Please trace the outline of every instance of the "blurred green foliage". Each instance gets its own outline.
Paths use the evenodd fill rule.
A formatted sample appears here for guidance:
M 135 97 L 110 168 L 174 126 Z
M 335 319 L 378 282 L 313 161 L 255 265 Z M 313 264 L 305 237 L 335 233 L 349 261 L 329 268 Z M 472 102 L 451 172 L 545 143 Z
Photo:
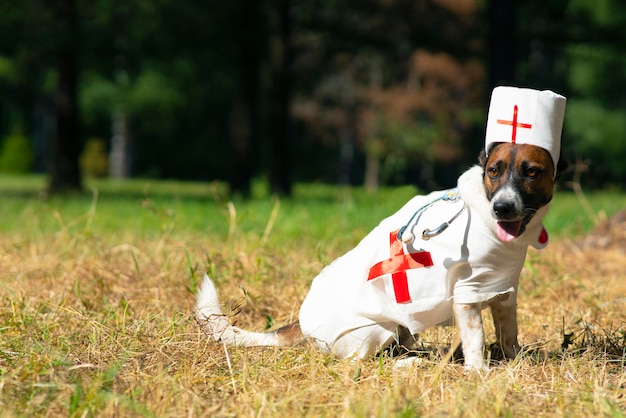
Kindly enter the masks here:
M 33 156 L 30 139 L 19 133 L 15 133 L 3 139 L 0 149 L 0 172 L 6 173 L 17 174 L 30 173 L 32 166 Z
M 368 156 L 378 158 L 380 184 L 412 183 L 421 186 L 449 186 L 459 172 L 473 162 L 482 142 L 489 91 L 489 74 L 503 57 L 489 56 L 493 40 L 502 40 L 491 26 L 491 15 L 498 2 L 442 1 L 429 0 L 307 1 L 289 2 L 290 36 L 287 51 L 278 43 L 277 2 L 234 0 L 229 2 L 118 0 L 75 0 L 78 39 L 71 39 L 81 70 L 78 88 L 83 149 L 88 138 L 110 138 L 113 113 L 122 112 L 127 116 L 134 175 L 186 179 L 226 179 L 233 171 L 233 135 L 242 119 L 250 122 L 249 164 L 252 176 L 264 176 L 273 158 L 268 144 L 274 133 L 271 116 L 276 93 L 272 84 L 275 58 L 283 52 L 289 52 L 289 86 L 293 115 L 289 125 L 293 181 L 335 181 L 343 175 L 359 185 L 363 180 Z M 515 75 L 510 84 L 558 91 L 568 97 L 562 149 L 569 160 L 585 162 L 589 170 L 581 180 L 592 187 L 626 187 L 626 147 L 622 138 L 626 123 L 626 3 L 618 0 L 533 0 L 506 3 L 513 13 Z M 51 127 L 54 123 L 59 45 L 67 41 L 59 32 L 57 11 L 42 0 L 1 3 L 0 13 L 0 136 L 8 137 L 20 125 L 31 146 L 17 140 L 5 141 L 2 169 L 47 168 Z M 37 149 L 36 159 L 20 150 Z M 242 96 L 250 107 L 237 107 Z M 242 118 L 241 110 L 253 109 Z
M 84 150 L 80 157 L 80 167 L 84 176 L 96 178 L 102 178 L 108 176 L 108 156 L 106 148 L 106 144 L 104 140 L 94 138 L 87 141 Z

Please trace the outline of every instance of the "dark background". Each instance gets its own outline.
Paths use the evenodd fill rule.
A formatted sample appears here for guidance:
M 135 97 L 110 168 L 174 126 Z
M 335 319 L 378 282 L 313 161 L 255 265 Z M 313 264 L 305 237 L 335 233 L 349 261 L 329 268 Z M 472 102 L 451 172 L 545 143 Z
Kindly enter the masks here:
M 316 181 L 374 187 L 381 185 L 412 184 L 424 188 L 453 186 L 458 173 L 474 162 L 482 144 L 490 90 L 500 83 L 555 91 L 568 97 L 562 149 L 586 187 L 626 187 L 626 30 L 626 4 L 618 0 L 597 1 L 343 0 L 184 0 L 19 0 L 0 3 L 0 172 L 48 172 L 50 192 L 81 189 L 84 176 L 140 177 L 228 181 L 233 192 L 248 195 L 252 178 L 267 178 L 273 193 L 289 195 L 294 182 Z

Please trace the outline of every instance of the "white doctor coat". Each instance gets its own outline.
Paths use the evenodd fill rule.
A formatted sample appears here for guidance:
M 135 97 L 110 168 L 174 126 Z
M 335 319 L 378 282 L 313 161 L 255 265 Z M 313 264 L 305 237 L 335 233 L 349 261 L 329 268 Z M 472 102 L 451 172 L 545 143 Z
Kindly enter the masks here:
M 482 182 L 482 168 L 476 166 L 463 173 L 458 182 L 460 200 L 438 200 L 412 220 L 406 230 L 412 232 L 416 238 L 408 245 L 396 240 L 395 235 L 419 208 L 441 197 L 444 191 L 414 197 L 397 212 L 384 220 L 353 249 L 324 268 L 313 281 L 311 288 L 301 307 L 299 321 L 303 333 L 312 338 L 322 347 L 342 357 L 358 356 L 363 358 L 375 353 L 397 336 L 398 326 L 403 326 L 414 334 L 453 317 L 453 303 L 474 303 L 485 302 L 499 295 L 509 295 L 505 303 L 515 304 L 519 277 L 526 255 L 528 244 L 542 249 L 547 243 L 547 233 L 540 222 L 548 210 L 546 206 L 537 212 L 522 235 L 510 242 L 501 242 L 495 234 L 495 224 Z M 427 240 L 420 238 L 424 229 L 433 229 L 448 221 L 463 208 L 464 201 L 467 208 L 439 235 Z

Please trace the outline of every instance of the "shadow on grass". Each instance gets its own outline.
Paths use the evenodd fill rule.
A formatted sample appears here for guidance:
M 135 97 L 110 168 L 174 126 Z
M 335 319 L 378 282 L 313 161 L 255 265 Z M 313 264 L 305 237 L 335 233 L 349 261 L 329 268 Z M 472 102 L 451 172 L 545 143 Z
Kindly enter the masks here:
M 581 332 L 563 333 L 563 339 L 560 349 L 550 350 L 543 346 L 530 346 L 522 347 L 520 355 L 529 360 L 540 363 L 548 359 L 557 359 L 587 357 L 608 362 L 618 363 L 626 367 L 626 325 L 621 326 L 614 330 L 606 329 L 586 323 Z M 444 345 L 416 340 L 410 347 L 404 345 L 395 344 L 382 351 L 380 355 L 384 357 L 399 358 L 416 357 L 438 362 L 450 362 L 456 364 L 463 364 L 464 358 L 461 345 L 455 346 L 448 344 Z M 498 343 L 491 343 L 486 348 L 486 357 L 490 365 L 495 366 L 511 360 L 505 358 L 502 348 Z

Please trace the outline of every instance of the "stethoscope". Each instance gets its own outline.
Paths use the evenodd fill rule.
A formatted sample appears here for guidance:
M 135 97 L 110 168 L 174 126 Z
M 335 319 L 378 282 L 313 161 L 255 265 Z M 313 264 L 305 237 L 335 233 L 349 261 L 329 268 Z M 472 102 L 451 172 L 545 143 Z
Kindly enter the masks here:
M 457 188 L 448 190 L 441 196 L 417 209 L 406 224 L 400 228 L 396 238 L 406 244 L 410 244 L 416 239 L 412 232 L 406 230 L 416 217 L 437 202 L 441 200 L 452 202 L 454 202 L 461 199 Z M 447 229 L 453 221 L 459 217 L 466 207 L 465 201 L 463 201 L 463 205 L 459 211 L 446 222 L 443 223 L 436 228 L 432 230 L 428 228 L 424 229 L 421 236 L 422 240 L 429 240 L 429 239 L 439 235 Z

